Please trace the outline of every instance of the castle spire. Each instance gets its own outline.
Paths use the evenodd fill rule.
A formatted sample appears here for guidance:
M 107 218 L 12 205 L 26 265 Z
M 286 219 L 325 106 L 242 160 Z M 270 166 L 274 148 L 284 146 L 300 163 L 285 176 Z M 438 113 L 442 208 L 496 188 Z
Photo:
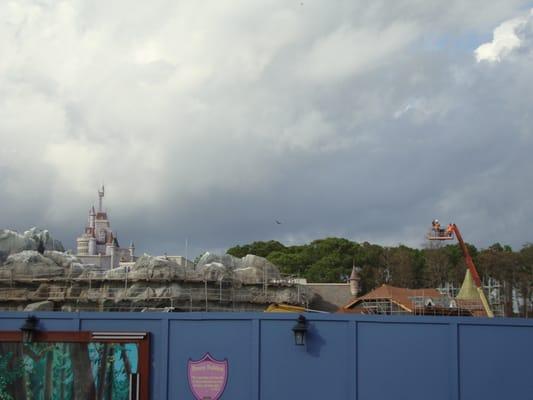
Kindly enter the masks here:
M 92 230 L 94 233 L 95 225 L 95 218 L 96 214 L 95 209 L 93 204 L 89 212 L 89 226 Z
M 102 185 L 101 190 L 98 190 L 99 201 L 99 205 L 98 210 L 99 213 L 103 211 L 102 208 L 102 200 L 104 196 L 104 185 Z
M 357 296 L 359 292 L 359 287 L 360 277 L 358 273 L 358 269 L 355 265 L 355 259 L 354 261 L 351 274 L 349 279 L 350 291 L 352 295 L 352 296 L 357 297 Z

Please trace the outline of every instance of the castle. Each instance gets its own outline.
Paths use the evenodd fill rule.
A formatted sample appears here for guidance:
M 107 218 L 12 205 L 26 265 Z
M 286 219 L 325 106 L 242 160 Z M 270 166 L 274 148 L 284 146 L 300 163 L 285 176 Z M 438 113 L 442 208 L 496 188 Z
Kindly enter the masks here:
M 86 226 L 83 234 L 77 238 L 77 257 L 85 264 L 90 264 L 95 265 L 103 269 L 109 269 L 119 267 L 120 262 L 131 262 L 135 261 L 135 248 L 132 241 L 128 248 L 121 248 L 119 244 L 116 236 L 111 229 L 107 214 L 102 207 L 102 202 L 104 195 L 104 185 L 98 192 L 99 200 L 97 213 L 93 205 L 89 211 L 88 226 Z

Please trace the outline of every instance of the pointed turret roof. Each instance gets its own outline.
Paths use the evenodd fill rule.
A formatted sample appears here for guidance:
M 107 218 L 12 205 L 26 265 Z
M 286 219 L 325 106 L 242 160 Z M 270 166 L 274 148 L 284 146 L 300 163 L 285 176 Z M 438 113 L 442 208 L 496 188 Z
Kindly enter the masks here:
M 466 269 L 465 277 L 460 290 L 456 298 L 460 300 L 477 300 L 481 301 L 479 294 L 475 286 L 471 275 L 470 270 Z
M 354 264 L 349 280 L 351 281 L 356 280 L 360 280 L 360 278 L 357 269 Z
M 457 307 L 467 310 L 471 312 L 473 316 L 478 316 L 482 317 L 487 316 L 487 312 L 485 310 L 478 290 L 474 283 L 470 270 L 467 269 L 466 271 L 464 280 L 460 290 L 456 298 Z
M 352 270 L 349 280 L 350 286 L 350 291 L 352 295 L 353 296 L 357 296 L 359 290 L 359 284 L 360 278 L 357 269 L 354 263 Z

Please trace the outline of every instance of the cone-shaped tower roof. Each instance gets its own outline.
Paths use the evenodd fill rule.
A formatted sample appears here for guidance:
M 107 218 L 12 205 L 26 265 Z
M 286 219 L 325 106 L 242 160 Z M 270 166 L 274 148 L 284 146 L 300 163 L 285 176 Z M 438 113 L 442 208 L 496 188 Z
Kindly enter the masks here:
M 355 266 L 353 266 L 351 274 L 349 279 L 350 281 L 355 280 L 360 280 L 359 275 Z
M 352 295 L 353 296 L 357 296 L 357 295 L 359 291 L 359 284 L 360 278 L 357 269 L 354 264 L 349 280 L 350 286 L 350 291 Z
M 465 277 L 460 290 L 456 298 L 462 300 L 481 300 L 478 292 L 476 286 L 475 286 L 470 272 L 467 268 L 466 272 Z

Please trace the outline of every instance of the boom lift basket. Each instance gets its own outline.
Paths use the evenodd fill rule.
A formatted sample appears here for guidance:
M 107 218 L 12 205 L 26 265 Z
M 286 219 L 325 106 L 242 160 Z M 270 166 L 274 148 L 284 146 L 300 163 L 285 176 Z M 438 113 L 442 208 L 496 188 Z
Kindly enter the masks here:
M 433 220 L 431 229 L 426 237 L 429 240 L 454 240 L 454 232 L 452 224 L 449 224 L 446 228 L 442 228 L 438 220 Z
M 448 233 L 444 230 L 437 232 L 433 230 L 431 230 L 425 237 L 429 240 L 451 240 L 455 239 L 453 233 Z

